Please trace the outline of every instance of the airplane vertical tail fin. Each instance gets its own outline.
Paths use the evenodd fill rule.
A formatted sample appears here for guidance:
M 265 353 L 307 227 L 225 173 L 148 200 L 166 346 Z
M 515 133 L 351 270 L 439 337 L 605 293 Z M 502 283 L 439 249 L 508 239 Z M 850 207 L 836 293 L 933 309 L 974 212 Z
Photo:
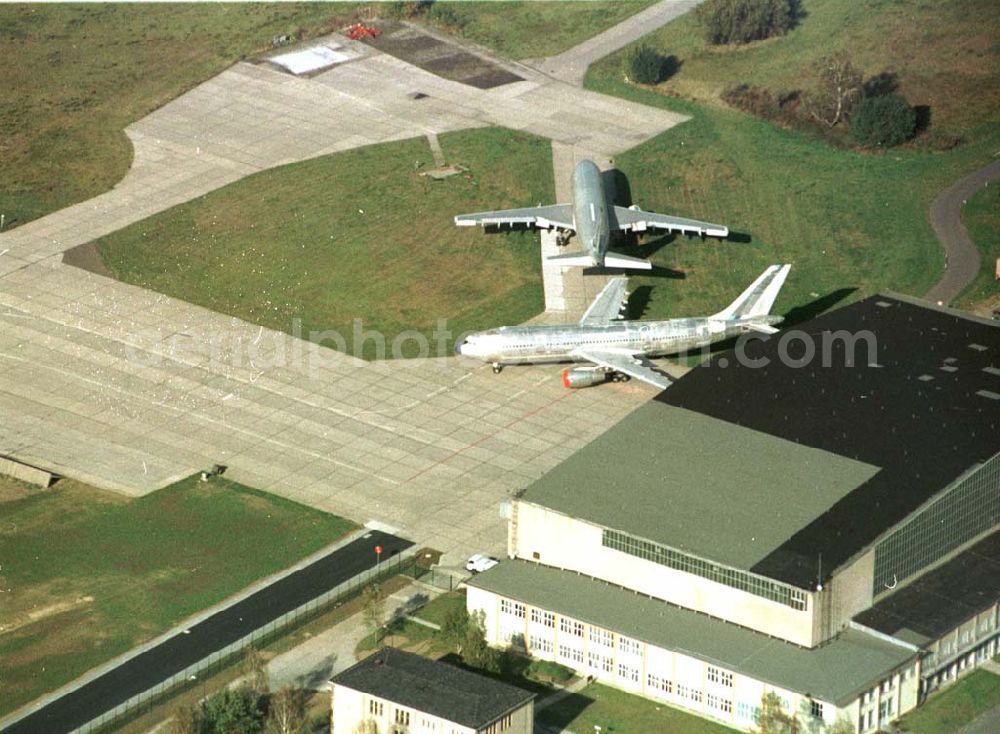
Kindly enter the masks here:
M 757 316 L 763 316 L 768 314 L 789 272 L 791 264 L 771 266 L 748 287 L 742 294 L 725 309 L 716 314 L 711 318 L 722 319 L 727 319 Z

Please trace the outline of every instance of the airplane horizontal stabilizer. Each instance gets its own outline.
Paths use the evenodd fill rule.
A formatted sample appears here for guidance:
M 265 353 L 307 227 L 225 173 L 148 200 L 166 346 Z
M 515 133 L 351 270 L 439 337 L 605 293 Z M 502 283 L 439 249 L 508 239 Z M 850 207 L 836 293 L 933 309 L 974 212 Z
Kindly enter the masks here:
M 645 270 L 652 270 L 652 264 L 648 261 L 644 259 L 627 256 L 616 253 L 608 252 L 605 256 L 605 267 L 610 268 L 638 269 Z
M 768 335 L 778 333 L 778 329 L 772 326 L 764 324 L 747 323 L 745 328 Z
M 590 254 L 582 252 L 551 256 L 545 259 L 562 267 L 589 267 L 594 265 L 594 260 Z
M 712 316 L 717 319 L 738 318 L 768 315 L 771 308 L 789 272 L 791 264 L 773 265 L 768 268 L 734 301 L 724 310 Z

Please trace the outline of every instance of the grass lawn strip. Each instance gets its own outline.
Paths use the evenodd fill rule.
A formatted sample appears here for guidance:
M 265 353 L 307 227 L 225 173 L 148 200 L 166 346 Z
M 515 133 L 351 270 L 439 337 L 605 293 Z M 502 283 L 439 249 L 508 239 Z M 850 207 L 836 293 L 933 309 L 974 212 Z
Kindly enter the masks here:
M 962 220 L 979 252 L 982 261 L 980 271 L 976 278 L 957 300 L 966 307 L 992 297 L 995 301 L 1000 292 L 996 279 L 997 260 L 1000 256 L 1000 181 L 983 188 L 967 200 L 962 210 Z M 1000 307 L 1000 302 L 996 302 L 995 307 Z
M 736 730 L 667 705 L 627 693 L 596 683 L 592 683 L 580 691 L 550 705 L 539 714 L 539 719 L 547 725 L 580 733 L 596 731 L 595 726 L 600 726 L 603 733 L 626 734 L 645 732 L 669 732 L 673 734 L 730 734 Z
M 21 705 L 72 680 L 88 670 L 152 638 L 191 615 L 221 601 L 262 578 L 279 571 L 330 544 L 356 526 L 345 520 L 217 477 L 206 483 L 190 478 L 132 501 L 65 479 L 49 490 L 28 492 L 0 504 L 0 552 L 6 589 L 4 623 L 12 628 L 0 633 L 4 696 L 0 702 L 0 714 L 7 714 Z
M 951 734 L 984 712 L 1000 705 L 1000 676 L 986 670 L 976 670 L 942 691 L 933 695 L 919 708 L 905 715 L 900 722 L 900 726 L 906 731 L 916 734 Z

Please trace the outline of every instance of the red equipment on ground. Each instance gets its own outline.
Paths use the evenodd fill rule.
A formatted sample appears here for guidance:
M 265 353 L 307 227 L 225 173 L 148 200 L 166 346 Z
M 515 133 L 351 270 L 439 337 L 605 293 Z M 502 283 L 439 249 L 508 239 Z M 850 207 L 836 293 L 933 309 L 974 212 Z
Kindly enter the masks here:
M 348 27 L 347 32 L 347 36 L 352 40 L 362 40 L 366 38 L 375 38 L 380 34 L 380 30 L 378 28 L 371 26 L 367 26 L 364 24 L 359 22 Z

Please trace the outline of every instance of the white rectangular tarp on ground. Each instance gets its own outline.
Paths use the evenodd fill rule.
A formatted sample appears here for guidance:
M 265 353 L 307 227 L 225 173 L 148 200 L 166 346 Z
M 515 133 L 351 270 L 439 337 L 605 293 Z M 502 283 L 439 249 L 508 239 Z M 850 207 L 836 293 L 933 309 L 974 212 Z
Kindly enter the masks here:
M 334 50 L 327 46 L 317 46 L 303 50 L 272 57 L 270 61 L 286 69 L 293 74 L 299 75 L 319 70 L 350 59 L 350 55 Z

